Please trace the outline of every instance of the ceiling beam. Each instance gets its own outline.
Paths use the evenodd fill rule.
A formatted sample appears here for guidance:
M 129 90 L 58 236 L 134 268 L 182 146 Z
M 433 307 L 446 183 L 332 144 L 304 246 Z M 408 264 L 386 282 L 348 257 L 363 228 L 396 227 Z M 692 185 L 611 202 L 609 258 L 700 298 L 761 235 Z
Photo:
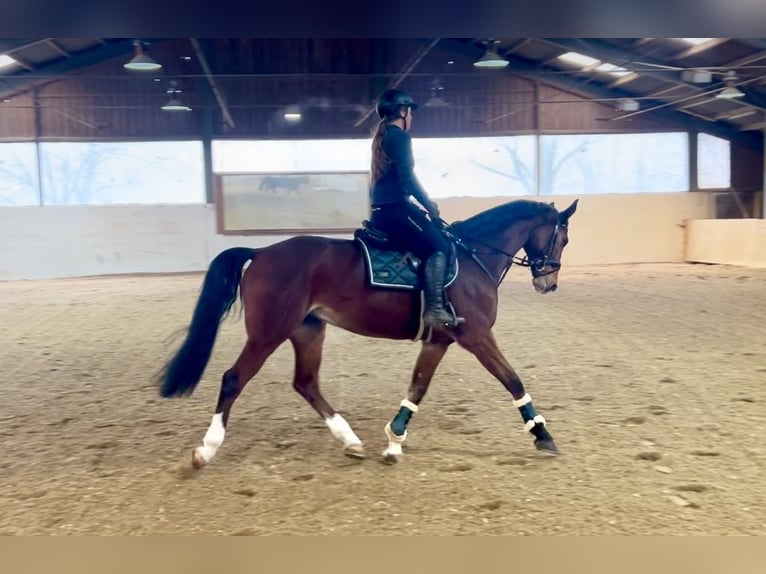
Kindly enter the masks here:
M 62 56 L 67 58 L 71 58 L 73 56 L 63 48 L 53 39 L 46 39 L 46 43 L 58 53 Z
M 34 45 L 40 41 L 35 39 L 13 38 L 4 38 L 0 40 L 0 54 L 6 54 L 24 47 Z
M 714 119 L 704 114 L 703 114 L 689 110 L 686 110 L 686 113 L 700 119 L 708 122 L 712 122 L 715 121 Z
M 396 78 L 387 84 L 386 89 L 396 88 L 415 68 L 420 62 L 439 42 L 441 38 L 435 38 L 426 45 L 418 50 L 410 59 Z M 354 127 L 358 127 L 362 125 L 367 118 L 377 109 L 374 103 L 365 110 L 354 123 Z M 378 98 L 383 93 L 382 91 Z
M 724 112 L 719 113 L 714 116 L 713 120 L 732 120 L 737 119 L 742 117 L 746 117 L 750 115 L 760 113 L 756 110 L 750 109 L 744 110 L 731 110 Z
M 628 66 L 631 61 L 638 61 L 645 64 L 661 67 L 667 67 L 672 64 L 634 53 L 608 44 L 598 39 L 590 39 L 556 38 L 540 38 L 545 42 L 561 48 L 578 52 L 620 66 Z M 678 72 L 670 73 L 658 70 L 656 71 L 641 71 L 640 74 L 666 82 L 681 86 L 685 86 L 702 94 L 710 94 L 710 90 L 693 83 L 683 81 L 678 77 L 674 77 Z M 740 100 L 732 100 L 733 104 L 743 107 L 749 107 L 759 109 L 764 109 L 759 106 L 749 102 Z
M 225 123 L 231 128 L 235 128 L 235 123 L 232 117 L 225 101 L 213 77 L 212 73 L 199 42 L 196 38 L 190 38 L 191 43 L 208 82 L 208 84 L 218 104 L 223 116 Z
M 701 100 L 691 102 L 678 106 L 678 109 L 685 111 L 685 112 L 692 108 L 710 104 L 712 100 L 706 99 L 699 99 Z M 741 114 L 741 110 L 732 110 L 733 113 L 735 111 Z M 757 110 L 753 110 L 754 113 Z M 693 97 L 697 97 L 696 95 Z
M 624 75 L 607 85 L 608 88 L 615 88 L 622 85 L 629 83 L 639 78 L 640 76 L 638 73 L 632 72 L 630 74 Z
M 132 40 L 121 40 L 107 45 L 88 50 L 80 54 L 73 55 L 69 60 L 62 60 L 47 66 L 43 65 L 33 73 L 27 72 L 18 72 L 14 74 L 5 75 L 0 77 L 0 96 L 7 97 L 17 95 L 39 86 L 61 79 L 68 74 L 85 67 L 120 56 L 132 54 L 134 50 Z
M 717 87 L 704 92 L 696 93 L 688 96 L 682 97 L 674 101 L 666 102 L 638 111 L 622 115 L 614 119 L 622 119 L 645 113 L 651 111 L 662 108 L 671 107 L 676 107 L 676 109 L 683 110 L 687 106 L 677 106 L 677 104 L 698 98 L 709 96 L 709 100 L 701 100 L 693 105 L 702 105 L 706 103 L 713 103 L 716 96 L 713 96 L 721 89 Z M 740 86 L 746 83 L 755 81 L 766 78 L 766 73 L 755 78 L 748 80 L 733 82 L 730 86 L 735 87 Z M 757 106 L 749 105 L 750 108 L 761 111 L 766 111 Z M 686 105 L 690 107 L 694 107 L 690 104 Z
M 746 125 L 745 125 L 741 128 L 746 131 L 758 130 L 758 131 L 762 130 L 766 130 L 766 121 L 763 121 Z
M 16 54 L 14 54 L 9 57 L 11 57 L 15 60 L 18 65 L 31 72 L 35 72 L 35 68 L 32 66 L 22 58 L 21 58 Z
M 501 48 L 505 54 L 512 54 L 514 51 L 528 43 L 532 38 L 519 38 L 514 41 Z
M 721 66 L 722 67 L 732 68 L 732 69 L 747 65 L 752 64 L 761 60 L 766 59 L 766 51 L 758 52 L 733 60 L 728 61 L 728 62 Z
M 668 87 L 657 90 L 659 91 L 654 91 L 647 94 L 641 94 L 641 96 L 647 96 L 651 98 L 666 101 L 667 95 L 671 93 L 676 92 L 685 86 L 675 85 L 675 84 Z M 682 97 L 679 95 L 677 95 L 673 98 Z M 636 97 L 636 95 L 633 96 Z
M 549 73 L 538 65 L 509 55 L 510 66 L 499 71 L 531 79 L 537 80 L 560 89 L 576 93 L 586 98 L 635 98 L 637 94 L 618 89 L 609 89 L 601 85 L 556 73 Z M 763 146 L 763 139 L 760 134 L 757 135 L 740 131 L 726 124 L 705 121 L 676 110 L 663 108 L 648 112 L 651 117 L 688 130 L 704 131 L 723 138 L 739 142 L 749 147 L 760 150 Z M 441 39 L 440 46 L 473 59 L 478 59 L 485 52 L 482 48 L 460 40 L 450 39 Z M 553 72 L 558 70 L 547 70 Z

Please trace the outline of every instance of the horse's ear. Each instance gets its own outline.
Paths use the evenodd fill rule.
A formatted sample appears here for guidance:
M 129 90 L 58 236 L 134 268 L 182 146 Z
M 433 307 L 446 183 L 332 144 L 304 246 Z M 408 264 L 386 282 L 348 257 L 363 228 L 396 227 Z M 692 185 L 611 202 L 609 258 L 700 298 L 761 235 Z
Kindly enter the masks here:
M 567 222 L 571 216 L 575 213 L 579 199 L 575 199 L 571 205 L 559 214 L 559 220 L 562 222 Z

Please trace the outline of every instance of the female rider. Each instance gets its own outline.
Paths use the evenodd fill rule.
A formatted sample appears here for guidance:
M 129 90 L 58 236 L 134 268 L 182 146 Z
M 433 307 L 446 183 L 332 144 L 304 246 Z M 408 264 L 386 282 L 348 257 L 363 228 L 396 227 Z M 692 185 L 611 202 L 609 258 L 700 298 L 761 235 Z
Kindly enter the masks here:
M 412 124 L 412 113 L 418 106 L 409 94 L 397 89 L 387 89 L 377 101 L 376 110 L 381 120 L 375 132 L 372 142 L 371 181 L 371 223 L 393 237 L 396 243 L 410 250 L 425 263 L 424 271 L 426 308 L 423 317 L 425 324 L 432 327 L 453 326 L 464 321 L 463 317 L 454 317 L 444 308 L 444 286 L 449 245 L 436 223 L 439 217 L 438 207 L 429 197 L 415 175 L 411 139 L 408 132 Z M 426 210 L 430 217 L 412 202 L 412 197 Z

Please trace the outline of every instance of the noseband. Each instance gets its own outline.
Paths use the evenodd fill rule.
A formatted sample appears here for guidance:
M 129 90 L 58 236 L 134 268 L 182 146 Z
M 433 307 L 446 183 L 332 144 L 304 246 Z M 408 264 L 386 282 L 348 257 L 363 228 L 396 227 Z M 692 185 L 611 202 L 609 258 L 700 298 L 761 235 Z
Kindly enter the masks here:
M 560 261 L 551 259 L 559 227 L 566 230 L 567 224 L 561 224 L 557 222 L 554 228 L 546 249 L 544 253 L 532 259 L 523 258 L 522 262 L 518 262 L 519 265 L 530 267 L 533 277 L 542 277 L 553 273 L 559 270 L 561 266 Z M 545 271 L 546 266 L 550 267 L 549 271 Z

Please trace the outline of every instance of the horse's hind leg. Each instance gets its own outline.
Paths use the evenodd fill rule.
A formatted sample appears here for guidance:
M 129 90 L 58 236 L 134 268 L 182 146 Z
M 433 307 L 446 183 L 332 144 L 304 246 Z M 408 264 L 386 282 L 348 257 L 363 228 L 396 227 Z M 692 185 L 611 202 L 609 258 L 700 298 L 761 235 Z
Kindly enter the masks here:
M 334 437 L 344 444 L 345 455 L 355 458 L 365 458 L 363 445 L 361 441 L 344 418 L 334 410 L 322 395 L 319 388 L 319 371 L 322 358 L 323 344 L 326 330 L 324 321 L 309 315 L 304 321 L 302 325 L 291 334 L 290 339 L 295 351 L 295 373 L 293 383 L 294 388 L 317 412 L 324 420 Z
M 551 454 L 558 454 L 558 450 L 547 428 L 544 417 L 536 413 L 530 396 L 525 390 L 519 376 L 503 356 L 490 330 L 477 334 L 472 334 L 468 337 L 458 339 L 459 344 L 475 355 L 481 364 L 504 385 L 514 398 L 513 403 L 519 410 L 524 422 L 524 429 L 531 433 L 535 438 L 534 444 L 538 450 Z
M 231 409 L 235 401 L 246 385 L 260 369 L 266 360 L 283 341 L 266 345 L 249 339 L 232 367 L 223 374 L 222 381 L 217 405 L 209 427 L 203 439 L 203 445 L 196 448 L 193 453 L 192 464 L 195 469 L 200 469 L 211 461 L 222 444 Z
M 407 426 L 413 414 L 418 411 L 418 406 L 424 397 L 437 367 L 448 349 L 448 344 L 437 344 L 424 342 L 416 362 L 412 375 L 411 383 L 406 398 L 401 401 L 398 413 L 385 427 L 385 432 L 389 442 L 388 446 L 382 454 L 386 462 L 398 462 L 403 453 L 402 445 L 407 435 Z

